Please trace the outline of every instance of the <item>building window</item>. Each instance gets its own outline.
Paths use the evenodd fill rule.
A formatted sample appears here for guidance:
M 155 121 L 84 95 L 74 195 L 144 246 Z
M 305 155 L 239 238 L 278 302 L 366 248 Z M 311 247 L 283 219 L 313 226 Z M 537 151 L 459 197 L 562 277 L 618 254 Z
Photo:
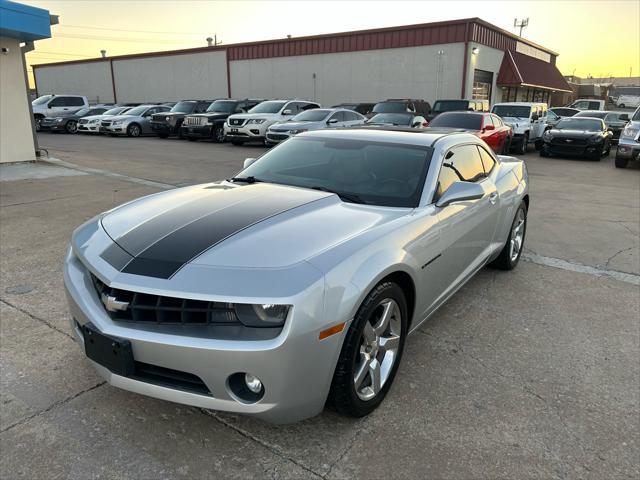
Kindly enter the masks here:
M 472 99 L 476 99 L 485 100 L 491 101 L 491 97 L 493 80 L 493 73 L 483 70 L 475 69 L 474 72 Z

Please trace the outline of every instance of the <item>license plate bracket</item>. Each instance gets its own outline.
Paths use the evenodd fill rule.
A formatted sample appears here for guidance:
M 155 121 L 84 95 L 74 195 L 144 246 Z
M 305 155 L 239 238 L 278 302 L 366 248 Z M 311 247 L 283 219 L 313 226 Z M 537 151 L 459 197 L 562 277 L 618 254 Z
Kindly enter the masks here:
M 131 376 L 134 372 L 134 362 L 131 344 L 129 340 L 111 336 L 102 333 L 89 323 L 82 326 L 82 332 L 84 340 L 85 350 L 87 357 L 106 368 L 117 375 L 126 376 Z
M 238 131 L 238 129 L 236 128 L 232 128 L 230 129 L 231 133 L 237 133 Z

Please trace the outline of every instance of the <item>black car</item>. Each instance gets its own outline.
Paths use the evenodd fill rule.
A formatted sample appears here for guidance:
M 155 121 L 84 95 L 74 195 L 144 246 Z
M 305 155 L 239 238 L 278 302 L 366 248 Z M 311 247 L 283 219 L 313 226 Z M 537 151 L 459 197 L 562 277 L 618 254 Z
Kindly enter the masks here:
M 359 103 L 353 102 L 355 103 L 343 103 L 336 105 L 330 108 L 342 108 L 354 111 L 361 114 L 367 116 L 373 109 L 376 103 Z
M 218 143 L 224 142 L 224 123 L 229 116 L 236 113 L 243 113 L 247 111 L 263 101 L 262 99 L 221 99 L 213 102 L 204 113 L 194 114 L 186 116 L 181 129 L 181 135 L 191 141 L 199 139 L 211 139 Z
M 607 156 L 611 149 L 612 132 L 607 127 L 602 119 L 591 117 L 577 117 L 562 118 L 554 128 L 546 131 L 543 135 L 543 144 L 540 150 L 540 156 L 547 157 L 554 155 L 576 156 L 599 161 L 603 155 Z
M 429 122 L 440 113 L 454 111 L 470 111 L 489 112 L 489 100 L 451 99 L 444 99 L 435 101 L 432 111 L 425 117 Z
M 372 111 L 368 116 L 371 117 L 376 114 L 381 113 L 412 113 L 427 118 L 432 109 L 429 103 L 423 100 L 417 99 L 389 99 L 385 101 L 377 103 L 374 107 Z
M 181 136 L 181 127 L 185 117 L 190 114 L 205 112 L 213 100 L 184 100 L 175 104 L 170 111 L 153 115 L 151 121 L 151 130 L 161 138 L 167 138 L 172 135 L 177 135 Z
M 74 134 L 78 132 L 78 121 L 83 117 L 95 115 L 100 115 L 107 111 L 107 107 L 88 107 L 66 113 L 65 115 L 60 115 L 53 117 L 46 117 L 41 120 L 40 131 L 63 132 Z
M 575 115 L 576 118 L 583 117 L 599 118 L 603 120 L 608 128 L 613 133 L 612 140 L 614 144 L 617 144 L 621 134 L 630 119 L 628 112 L 598 111 L 581 111 Z

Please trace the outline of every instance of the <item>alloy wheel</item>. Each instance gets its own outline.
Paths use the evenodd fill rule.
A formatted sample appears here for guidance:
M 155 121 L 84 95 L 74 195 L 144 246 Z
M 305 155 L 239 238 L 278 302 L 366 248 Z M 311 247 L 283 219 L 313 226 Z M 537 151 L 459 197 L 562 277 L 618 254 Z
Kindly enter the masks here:
M 363 328 L 358 355 L 355 365 L 353 382 L 357 396 L 364 401 L 372 400 L 380 391 L 388 379 L 396 360 L 400 343 L 401 328 L 402 328 L 400 307 L 394 299 L 386 298 L 380 302 Z
M 67 132 L 72 134 L 77 132 L 77 124 L 75 121 L 71 121 L 67 124 L 66 128 Z
M 518 211 L 512 230 L 511 234 L 510 247 L 509 254 L 511 262 L 515 262 L 520 254 L 522 248 L 524 236 L 525 216 L 524 210 L 521 207 Z

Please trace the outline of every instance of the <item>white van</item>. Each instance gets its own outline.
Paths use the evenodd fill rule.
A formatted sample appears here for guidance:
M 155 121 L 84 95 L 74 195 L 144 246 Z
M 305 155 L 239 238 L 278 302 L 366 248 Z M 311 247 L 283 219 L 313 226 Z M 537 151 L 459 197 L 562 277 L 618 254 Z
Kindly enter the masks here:
M 580 110 L 605 110 L 605 101 L 596 99 L 578 99 L 566 107 L 574 108 Z
M 625 108 L 636 108 L 640 106 L 640 96 L 632 95 L 622 95 L 617 98 L 615 103 L 616 107 Z
M 73 95 L 68 95 L 48 95 L 40 96 L 32 102 L 32 107 L 35 123 L 36 131 L 40 131 L 40 125 L 43 118 L 62 114 L 65 112 L 72 112 L 89 106 L 89 102 L 85 96 Z
M 546 128 L 547 113 L 548 107 L 546 103 L 524 102 L 508 102 L 504 103 L 498 103 L 493 106 L 491 112 L 502 118 L 503 122 L 512 128 L 514 135 L 511 144 L 518 154 L 525 154 L 529 143 L 534 143 L 537 149 L 542 143 L 542 136 Z

